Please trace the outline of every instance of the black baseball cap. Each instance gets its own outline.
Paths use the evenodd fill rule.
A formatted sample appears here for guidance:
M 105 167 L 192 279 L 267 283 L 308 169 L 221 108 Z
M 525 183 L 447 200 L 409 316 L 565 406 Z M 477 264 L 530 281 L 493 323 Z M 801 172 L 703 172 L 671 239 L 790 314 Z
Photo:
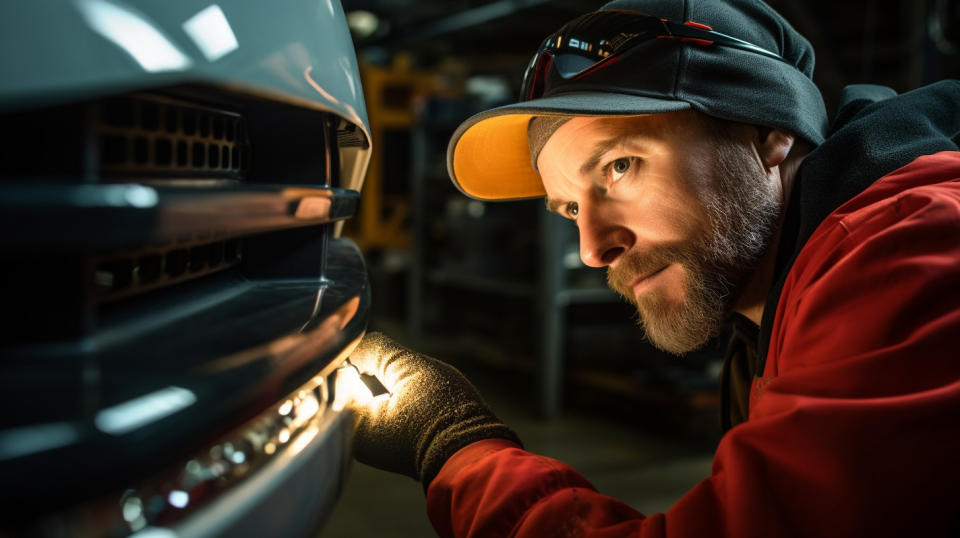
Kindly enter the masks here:
M 448 145 L 447 162 L 449 173 L 456 187 L 469 197 L 484 200 L 512 200 L 541 197 L 545 194 L 539 174 L 533 168 L 528 147 L 528 125 L 533 117 L 610 116 L 631 116 L 693 109 L 721 119 L 784 129 L 816 146 L 823 141 L 828 122 L 822 96 L 813 81 L 814 53 L 811 44 L 774 10 L 760 0 L 618 0 L 607 4 L 598 11 L 637 12 L 718 32 L 770 52 L 764 55 L 740 48 L 674 39 L 649 39 L 620 54 L 616 66 L 597 70 L 584 77 L 550 77 L 537 98 L 488 110 L 465 120 L 454 133 Z

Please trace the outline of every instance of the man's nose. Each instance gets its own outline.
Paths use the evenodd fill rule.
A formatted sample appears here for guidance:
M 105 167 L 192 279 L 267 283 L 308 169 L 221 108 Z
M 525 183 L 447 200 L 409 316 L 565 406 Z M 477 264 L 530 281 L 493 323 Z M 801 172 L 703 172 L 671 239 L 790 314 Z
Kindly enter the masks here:
M 580 204 L 578 216 L 576 222 L 579 230 L 580 248 L 580 255 L 584 264 L 591 267 L 603 267 L 613 264 L 623 254 L 632 247 L 635 241 L 633 233 L 618 221 L 615 214 L 607 214 L 600 208 L 594 205 Z

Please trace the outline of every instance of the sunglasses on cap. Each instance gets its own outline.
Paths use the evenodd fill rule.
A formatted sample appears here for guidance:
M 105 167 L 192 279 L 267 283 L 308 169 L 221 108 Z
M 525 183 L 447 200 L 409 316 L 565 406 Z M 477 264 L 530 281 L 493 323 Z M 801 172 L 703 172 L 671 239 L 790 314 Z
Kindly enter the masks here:
M 590 12 L 571 21 L 544 40 L 525 71 L 520 96 L 521 100 L 531 100 L 541 97 L 545 90 L 545 81 L 551 68 L 565 80 L 580 79 L 616 62 L 623 53 L 642 43 L 657 39 L 674 39 L 703 46 L 718 45 L 744 50 L 786 62 L 782 56 L 758 46 L 731 36 L 714 31 L 709 26 L 688 21 L 681 24 L 642 13 L 620 10 Z

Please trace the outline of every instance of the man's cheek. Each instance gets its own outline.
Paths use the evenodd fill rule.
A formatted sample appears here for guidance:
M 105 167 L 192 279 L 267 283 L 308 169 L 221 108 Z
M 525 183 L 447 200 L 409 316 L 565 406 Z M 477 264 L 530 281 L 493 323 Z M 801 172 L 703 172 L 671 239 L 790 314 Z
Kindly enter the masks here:
M 661 289 L 659 294 L 665 302 L 669 304 L 672 309 L 679 308 L 685 305 L 690 299 L 687 292 L 689 288 L 687 284 L 687 279 L 690 278 L 690 273 L 686 267 L 678 263 L 674 263 L 666 268 L 663 272 L 662 277 L 658 283 Z

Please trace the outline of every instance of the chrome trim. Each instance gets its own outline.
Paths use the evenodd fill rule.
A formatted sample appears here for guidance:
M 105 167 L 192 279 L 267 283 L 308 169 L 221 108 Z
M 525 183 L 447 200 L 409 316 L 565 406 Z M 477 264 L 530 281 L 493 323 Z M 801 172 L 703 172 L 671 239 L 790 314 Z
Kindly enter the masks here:
M 23 231 L 0 236 L 0 248 L 52 248 L 82 245 L 93 250 L 176 240 L 186 234 L 192 235 L 196 230 L 207 230 L 215 234 L 234 235 L 333 222 L 351 217 L 358 207 L 359 195 L 357 191 L 339 188 L 252 184 L 219 187 L 193 188 L 131 184 L 66 185 L 48 184 L 10 184 L 5 187 L 0 203 L 0 226 Z

